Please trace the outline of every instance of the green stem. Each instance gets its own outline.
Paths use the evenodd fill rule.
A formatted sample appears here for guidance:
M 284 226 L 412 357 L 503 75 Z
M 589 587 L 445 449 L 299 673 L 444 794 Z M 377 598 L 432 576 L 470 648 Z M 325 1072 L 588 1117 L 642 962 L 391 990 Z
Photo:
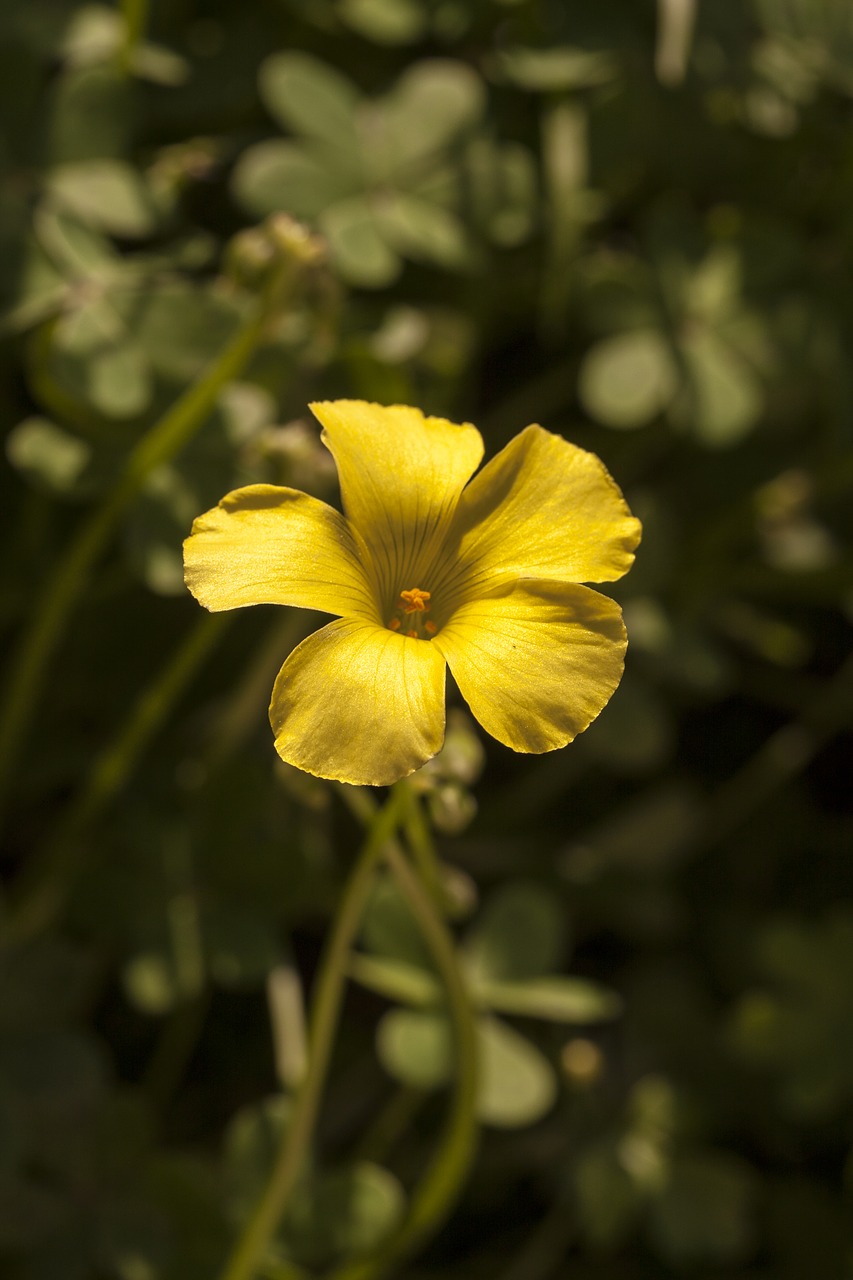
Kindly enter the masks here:
M 322 959 L 313 998 L 309 1032 L 308 1070 L 295 1096 L 291 1118 L 267 1185 L 221 1275 L 220 1280 L 252 1280 L 283 1215 L 304 1164 L 328 1071 L 334 1038 L 339 1018 L 346 976 L 348 955 L 356 936 L 376 867 L 400 821 L 405 792 L 398 786 L 372 822 L 367 838 L 350 877 Z
M 81 838 L 125 785 L 141 755 L 167 718 L 172 708 L 231 620 L 225 617 L 204 615 L 159 675 L 143 693 L 116 739 L 106 748 L 97 760 L 85 786 L 60 819 L 43 851 L 28 865 L 19 884 L 11 891 L 12 907 L 4 933 L 4 942 L 20 940 L 42 930 L 51 923 L 62 906 L 70 888 L 94 848 L 92 842 L 84 843 Z
M 425 886 L 440 906 L 444 901 L 444 893 L 441 870 L 436 851 L 431 829 L 424 815 L 420 801 L 413 788 L 409 787 L 406 818 L 406 830 L 408 841 L 414 860 Z
M 451 934 L 436 909 L 434 899 L 393 842 L 386 847 L 385 856 L 397 885 L 412 911 L 445 986 L 448 1006 L 456 1042 L 457 1067 L 452 1107 L 438 1151 L 411 1198 L 408 1216 L 400 1229 L 376 1256 L 344 1266 L 330 1274 L 328 1280 L 376 1280 L 431 1237 L 455 1204 L 475 1156 L 477 1133 L 476 1105 L 478 1076 L 476 1024 Z M 413 835 L 415 798 L 405 783 L 407 800 L 405 823 L 410 841 Z
M 132 68 L 134 53 L 144 35 L 147 24 L 148 12 L 148 0 L 122 0 L 121 7 L 124 24 L 124 30 L 122 42 L 119 49 L 118 58 L 119 69 L 125 75 L 130 74 Z
M 267 312 L 267 306 L 259 304 L 218 358 L 150 430 L 131 453 L 124 470 L 111 492 L 83 525 L 56 566 L 45 588 L 39 592 L 39 606 L 22 636 L 11 665 L 5 696 L 5 713 L 0 724 L 0 810 L 8 790 L 9 778 L 23 737 L 34 712 L 49 663 L 61 639 L 64 625 L 87 580 L 92 566 L 108 542 L 119 519 L 155 468 L 166 463 L 184 447 L 206 419 L 223 387 L 244 369 L 262 334 Z

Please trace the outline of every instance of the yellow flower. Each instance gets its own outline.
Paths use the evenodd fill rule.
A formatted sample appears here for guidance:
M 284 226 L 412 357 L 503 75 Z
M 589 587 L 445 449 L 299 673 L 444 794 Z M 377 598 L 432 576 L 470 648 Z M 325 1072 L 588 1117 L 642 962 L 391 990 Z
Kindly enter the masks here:
M 622 675 L 626 638 L 620 609 L 612 600 L 578 583 L 618 580 L 630 567 L 641 530 L 599 458 L 534 425 L 527 427 L 474 477 L 484 449 L 480 433 L 470 424 L 456 425 L 409 407 L 340 401 L 312 405 L 337 466 L 345 515 L 297 490 L 261 484 L 238 489 L 196 520 L 185 544 L 185 582 L 198 601 L 212 611 L 265 603 L 315 609 L 337 617 L 294 649 L 275 681 L 269 713 L 282 759 L 312 774 L 355 784 L 387 785 L 413 772 L 438 752 L 444 737 L 446 664 L 476 719 L 492 736 L 516 751 L 540 753 L 564 746 L 593 721 L 615 690 Z

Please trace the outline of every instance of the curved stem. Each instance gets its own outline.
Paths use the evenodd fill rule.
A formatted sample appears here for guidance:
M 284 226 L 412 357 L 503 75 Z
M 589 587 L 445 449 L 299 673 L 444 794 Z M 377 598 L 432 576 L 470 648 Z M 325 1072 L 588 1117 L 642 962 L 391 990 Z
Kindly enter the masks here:
M 11 770 L 40 693 L 48 665 L 60 641 L 65 622 L 86 583 L 93 564 L 107 544 L 121 515 L 154 469 L 170 460 L 190 439 L 206 419 L 223 387 L 243 370 L 261 337 L 266 317 L 266 305 L 259 305 L 207 371 L 190 387 L 138 443 L 113 489 L 84 523 L 57 564 L 46 586 L 38 593 L 39 605 L 22 635 L 13 658 L 5 690 L 4 713 L 0 728 L 0 810 L 6 795 Z
M 452 1107 L 439 1148 L 423 1178 L 413 1193 L 407 1218 L 400 1229 L 377 1255 L 359 1262 L 345 1265 L 332 1273 L 327 1280 L 375 1280 L 432 1236 L 441 1225 L 457 1199 L 475 1155 L 477 1132 L 476 1106 L 478 1077 L 476 1025 L 451 934 L 438 913 L 431 895 L 395 845 L 388 844 L 385 857 L 399 889 L 414 914 L 446 989 L 447 1003 L 456 1041 L 457 1066 Z M 407 787 L 407 809 L 405 823 L 410 839 L 412 834 L 412 811 L 415 799 Z
M 315 986 L 309 1032 L 308 1070 L 295 1096 L 291 1118 L 265 1190 L 221 1274 L 220 1280 L 251 1280 L 282 1217 L 304 1163 L 328 1070 L 345 985 L 348 955 L 356 935 L 376 867 L 399 823 L 404 802 L 404 791 L 398 786 L 392 792 L 385 806 L 376 814 L 363 847 L 347 884 L 334 926 L 324 952 Z
M 61 908 L 71 885 L 95 846 L 82 843 L 81 836 L 100 816 L 127 781 L 140 756 L 169 714 L 172 708 L 231 620 L 227 617 L 204 615 L 152 683 L 142 694 L 116 738 L 97 759 L 85 785 L 62 816 L 43 850 L 28 864 L 10 893 L 11 903 L 2 942 L 17 942 L 47 927 Z
M 441 869 L 431 829 L 424 815 L 420 801 L 413 788 L 409 786 L 405 824 L 408 843 L 414 860 L 424 884 L 438 904 L 442 905 L 445 899 Z

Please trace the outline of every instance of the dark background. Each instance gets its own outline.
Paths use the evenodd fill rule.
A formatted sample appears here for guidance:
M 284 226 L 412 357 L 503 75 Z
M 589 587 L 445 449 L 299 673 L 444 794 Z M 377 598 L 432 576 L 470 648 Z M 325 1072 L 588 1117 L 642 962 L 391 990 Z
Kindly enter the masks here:
M 217 632 L 181 586 L 180 545 L 194 517 L 232 487 L 259 480 L 292 484 L 337 502 L 334 477 L 305 404 L 342 395 L 412 405 L 481 427 L 489 456 L 532 420 L 601 455 L 646 528 L 635 569 L 617 588 L 631 639 L 625 681 L 600 719 L 569 749 L 537 758 L 514 756 L 483 736 L 459 707 L 450 748 L 422 779 L 444 856 L 459 873 L 460 936 L 500 972 L 525 979 L 547 969 L 584 980 L 572 1018 L 509 1017 L 479 1162 L 452 1223 L 405 1275 L 574 1280 L 830 1280 L 853 1275 L 853 805 L 850 786 L 853 455 L 853 7 L 845 0 L 604 1 L 580 6 L 545 0 L 184 0 L 120 7 L 13 0 L 0 14 L 0 412 L 4 426 L 0 607 L 5 649 L 43 599 L 52 566 L 88 513 L 109 494 L 132 447 L 228 340 L 250 300 L 268 241 L 239 234 L 284 209 L 324 236 L 328 261 L 301 275 L 264 344 L 188 445 L 131 502 L 67 624 L 17 761 L 2 870 L 8 889 L 0 970 L 0 1274 L 15 1280 L 204 1280 L 216 1274 L 235 1222 L 262 1174 L 271 1095 L 279 1088 L 265 990 L 273 973 L 310 976 L 360 829 L 339 791 L 279 764 L 265 715 L 277 666 L 314 619 L 268 608 L 239 612 Z M 324 1267 L 382 1234 L 431 1151 L 447 1094 L 416 1088 L 430 1068 L 387 999 L 352 986 L 317 1147 L 322 1169 L 348 1168 L 365 1195 L 303 1201 L 280 1246 L 298 1265 Z M 364 945 L 393 963 L 412 945 L 389 890 L 375 903 Z M 298 1048 L 298 1015 L 287 1005 L 278 1036 Z M 26 904 L 46 893 L 47 911 L 23 928 Z M 124 769 L 98 791 L 102 760 Z

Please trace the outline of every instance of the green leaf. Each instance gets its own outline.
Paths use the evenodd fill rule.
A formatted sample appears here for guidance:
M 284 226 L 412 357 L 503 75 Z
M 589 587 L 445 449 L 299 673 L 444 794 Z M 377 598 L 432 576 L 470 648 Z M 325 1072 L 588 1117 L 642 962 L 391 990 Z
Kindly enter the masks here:
M 618 69 L 615 59 L 608 53 L 594 53 L 570 46 L 557 46 L 538 48 L 517 46 L 502 50 L 497 54 L 497 66 L 506 78 L 519 87 L 529 91 L 558 92 L 594 87 L 606 83 L 614 78 Z
M 295 1194 L 284 1225 L 284 1238 L 300 1262 L 320 1266 L 365 1254 L 379 1248 L 402 1220 L 406 1198 L 399 1182 L 387 1169 L 366 1161 L 361 1161 L 345 1169 L 333 1171 L 305 1181 Z
M 349 154 L 359 145 L 354 116 L 362 96 L 351 81 L 326 63 L 301 51 L 273 54 L 263 62 L 260 72 L 260 93 L 267 108 L 281 126 L 305 137 L 319 140 Z
M 689 334 L 684 344 L 684 356 L 690 372 L 694 393 L 694 416 L 688 426 L 707 446 L 724 448 L 736 443 L 749 433 L 756 424 L 764 408 L 764 397 L 760 381 L 750 367 L 733 349 L 710 330 L 698 329 Z
M 560 963 L 567 942 L 567 923 L 565 911 L 558 897 L 534 881 L 516 881 L 500 887 L 488 899 L 468 937 L 465 948 L 470 973 L 476 983 L 516 981 L 537 977 L 552 970 Z
M 596 420 L 606 426 L 621 429 L 632 429 L 646 424 L 663 411 L 673 398 L 677 388 L 677 372 L 664 337 L 654 330 L 646 329 L 609 337 L 594 345 L 584 357 L 579 374 L 579 396 L 586 411 Z
M 49 132 L 47 146 L 47 160 L 50 165 L 107 157 L 123 158 L 128 153 L 132 129 L 134 84 L 111 67 L 101 65 L 68 70 L 60 74 L 55 82 L 49 108 Z
M 121 318 L 109 299 L 99 297 L 61 318 L 52 329 L 47 352 L 48 358 L 41 364 L 40 375 L 56 383 L 61 392 L 105 417 L 118 419 L 138 417 L 147 407 L 153 391 L 148 364 L 143 353 L 126 331 Z
M 380 1061 L 388 1073 L 401 1082 L 418 1089 L 434 1089 L 444 1084 L 451 1078 L 453 1059 L 453 1032 L 446 1015 L 439 1013 L 427 1013 L 394 1009 L 383 1016 L 377 1029 L 377 1052 Z
M 391 163 L 400 170 L 401 181 L 406 170 L 418 165 L 449 147 L 462 132 L 471 128 L 480 118 L 485 106 L 485 91 L 480 77 L 464 63 L 446 59 L 433 59 L 418 62 L 402 75 L 392 92 L 383 100 L 382 109 L 391 133 L 389 144 Z
M 6 440 L 6 454 L 13 466 L 46 489 L 59 493 L 73 492 L 87 468 L 92 452 L 88 444 L 45 418 L 31 416 L 13 428 Z
M 386 875 L 377 879 L 363 918 L 361 937 L 366 948 L 372 953 L 383 958 L 398 961 L 426 972 L 426 976 L 431 976 L 433 967 L 428 951 L 422 939 L 415 919 L 390 877 Z
M 389 960 L 354 953 L 350 960 L 349 971 L 354 979 L 367 988 L 389 999 L 417 1007 L 423 1007 L 438 1004 L 443 996 L 438 982 L 421 968 L 404 962 Z
M 113 235 L 128 238 L 139 238 L 151 235 L 158 224 L 158 213 L 147 186 L 136 169 L 121 160 L 102 158 L 86 160 L 59 166 L 47 176 L 47 190 L 59 204 L 86 224 Z
M 351 284 L 369 288 L 381 288 L 393 282 L 401 271 L 400 257 L 388 244 L 380 229 L 378 220 L 370 204 L 366 199 L 355 197 L 332 206 L 323 212 L 318 219 L 320 228 L 327 238 L 335 264 L 344 276 Z
M 284 209 L 301 218 L 314 218 L 329 206 L 355 192 L 359 187 L 345 171 L 308 145 L 272 139 L 249 148 L 242 154 L 233 173 L 232 184 L 236 198 L 253 214 L 264 216 Z
M 380 44 L 394 45 L 413 43 L 423 37 L 427 29 L 427 15 L 417 0 L 340 0 L 337 11 L 342 21 L 366 38 Z
M 477 982 L 473 988 L 477 1002 L 504 1013 L 570 1023 L 590 1023 L 612 1019 L 622 1012 L 622 1001 L 616 993 L 594 982 L 562 976 L 548 976 L 513 982 Z
M 147 363 L 138 347 L 129 343 L 124 345 L 112 347 L 93 355 L 89 363 L 86 378 L 88 397 L 95 408 L 108 417 L 120 418 L 135 417 L 144 412 L 150 401 L 152 391 Z
M 114 298 L 116 306 L 124 314 L 138 344 L 154 371 L 169 380 L 183 384 L 198 376 L 206 364 L 214 359 L 233 335 L 242 315 L 234 300 L 211 289 L 176 281 L 167 283 L 140 296 L 130 292 Z
M 480 1085 L 477 1107 L 478 1115 L 483 1123 L 502 1128 L 525 1127 L 542 1118 L 552 1107 L 557 1094 L 557 1080 L 551 1064 L 529 1040 L 498 1019 L 484 1018 L 478 1023 L 478 1041 L 480 1057 Z
M 275 1095 L 256 1105 L 242 1108 L 229 1123 L 225 1136 L 225 1180 L 230 1208 L 235 1219 L 240 1220 L 251 1212 L 265 1186 L 293 1108 L 290 1100 L 282 1095 Z
M 450 268 L 460 268 L 470 261 L 471 253 L 462 224 L 454 215 L 436 204 L 410 195 L 396 194 L 377 203 L 377 222 L 387 243 L 403 255 L 415 260 L 435 263 Z
M 466 162 L 469 178 L 467 192 L 475 221 L 497 245 L 509 247 L 522 243 L 531 233 L 538 214 L 536 167 L 532 153 L 522 144 L 499 145 L 488 138 L 475 138 L 466 151 Z

